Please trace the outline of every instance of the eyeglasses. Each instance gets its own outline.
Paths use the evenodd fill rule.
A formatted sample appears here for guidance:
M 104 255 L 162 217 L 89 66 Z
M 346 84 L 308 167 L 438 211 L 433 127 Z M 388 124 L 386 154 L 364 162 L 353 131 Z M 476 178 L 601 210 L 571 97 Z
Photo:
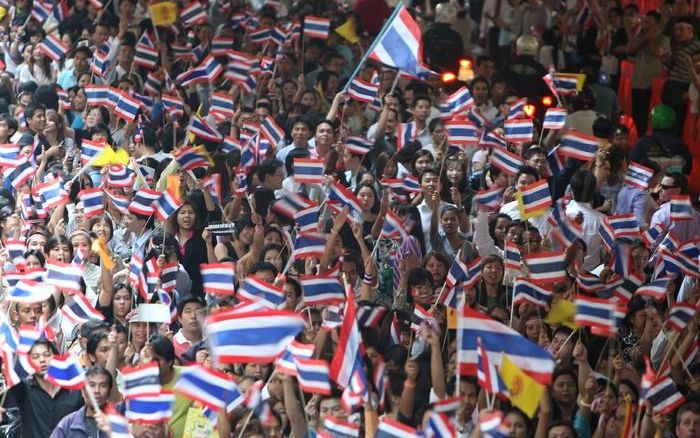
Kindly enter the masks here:
M 679 186 L 671 185 L 667 185 L 661 184 L 659 185 L 660 189 L 665 190 L 670 190 L 678 187 Z

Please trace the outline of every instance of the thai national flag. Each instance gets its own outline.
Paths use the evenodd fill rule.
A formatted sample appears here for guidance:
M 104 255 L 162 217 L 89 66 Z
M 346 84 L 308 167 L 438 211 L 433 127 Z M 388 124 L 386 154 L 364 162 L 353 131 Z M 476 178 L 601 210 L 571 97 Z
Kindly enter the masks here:
M 481 279 L 482 275 L 481 264 L 481 259 L 480 257 L 473 260 L 472 263 L 467 266 L 467 275 L 463 283 L 463 287 L 466 289 L 475 288 L 477 284 Z
M 462 282 L 467 278 L 468 274 L 468 267 L 461 258 L 461 249 L 457 254 L 448 272 L 445 282 L 445 286 L 448 290 L 454 288 L 458 283 Z
M 404 72 L 415 75 L 420 74 L 423 69 L 423 58 L 422 35 L 420 27 L 410 14 L 402 2 L 399 2 L 377 37 L 374 42 L 373 49 L 369 54 L 369 58 L 391 67 L 396 68 Z
M 130 200 L 126 197 L 117 195 L 111 192 L 104 188 L 104 191 L 108 198 L 110 200 L 117 210 L 124 214 L 128 211 L 129 204 Z
M 175 395 L 170 392 L 162 391 L 157 395 L 141 396 L 135 397 L 126 401 L 126 418 L 131 422 L 139 422 L 149 424 L 156 424 L 166 422 L 171 418 L 173 406 L 175 402 Z
M 285 137 L 285 131 L 276 123 L 272 117 L 268 115 L 261 122 L 260 129 L 261 127 L 261 133 L 276 147 Z
M 375 438 L 417 438 L 421 436 L 416 429 L 400 422 L 398 420 L 394 420 L 387 416 L 385 416 L 380 422 L 377 430 L 375 434 Z
M 651 247 L 658 239 L 665 230 L 665 225 L 662 223 L 660 223 L 642 233 L 642 239 L 647 247 Z
M 589 161 L 594 159 L 598 150 L 598 138 L 575 130 L 571 130 L 564 134 L 561 139 L 561 143 L 559 149 L 559 155 L 568 156 L 584 161 Z
M 294 175 L 294 179 L 296 183 L 319 184 L 323 183 L 323 176 L 325 164 L 323 159 L 301 158 L 294 158 L 293 163 Z
M 555 252 L 544 252 L 533 254 L 525 255 L 524 260 L 530 271 L 529 278 L 534 281 L 545 283 L 554 283 L 566 280 L 566 275 L 564 259 L 564 254 Z
M 109 424 L 110 430 L 110 438 L 131 438 L 133 435 L 130 433 L 128 420 L 123 416 L 119 414 L 112 410 L 107 412 L 107 420 Z
M 407 239 L 409 235 L 407 231 L 403 220 L 399 216 L 392 212 L 388 211 L 384 218 L 384 222 L 380 234 L 380 238 L 397 239 Z
M 305 323 L 303 318 L 291 312 L 271 310 L 265 310 L 247 313 L 234 313 L 226 311 L 213 314 L 208 317 L 206 328 L 212 354 L 218 363 L 240 363 L 244 362 L 263 363 L 271 362 L 280 355 L 294 338 L 298 334 L 305 329 Z
M 70 354 L 65 355 L 57 355 L 52 358 L 46 372 L 46 379 L 55 385 L 67 389 L 82 389 L 85 385 L 85 373 L 77 358 Z
M 212 84 L 223 71 L 223 67 L 221 65 L 213 56 L 209 55 L 196 67 L 190 69 L 180 74 L 176 77 L 176 81 L 183 87 L 187 87 L 191 85 L 208 82 Z
M 23 186 L 33 177 L 36 171 L 36 167 L 32 165 L 29 161 L 23 161 L 12 168 L 6 169 L 4 173 L 6 177 L 10 182 L 12 186 L 15 190 L 19 190 Z
M 42 203 L 45 208 L 51 209 L 63 204 L 68 198 L 68 193 L 63 188 L 63 182 L 60 177 L 38 185 L 33 188 L 34 192 L 41 198 Z
M 293 193 L 286 192 L 272 204 L 272 210 L 275 212 L 293 220 L 297 212 L 301 210 L 313 206 L 311 202 L 300 195 Z
M 109 102 L 109 97 L 110 87 L 102 85 L 85 85 L 85 91 L 86 97 L 89 105 L 93 105 L 97 106 L 102 105 L 107 105 Z
M 694 210 L 689 195 L 672 195 L 670 202 L 670 215 L 671 221 L 682 221 L 693 220 L 695 216 L 694 216 L 693 212 Z
M 111 65 L 110 60 L 109 62 L 108 54 L 98 50 L 93 57 L 89 68 L 91 72 L 100 77 L 105 77 L 110 69 Z M 102 88 L 105 86 L 100 86 L 96 86 Z M 86 86 L 86 95 L 88 86 Z M 89 103 L 90 101 L 89 97 L 88 99 Z
M 271 30 L 270 38 L 272 42 L 278 46 L 284 46 L 288 38 L 288 34 L 286 30 L 280 26 L 274 26 Z
M 490 394 L 507 395 L 508 390 L 497 371 L 494 363 L 489 360 L 487 352 L 482 345 L 481 338 L 477 338 L 477 353 L 478 357 L 477 372 L 477 377 L 479 385 Z
M 324 395 L 330 395 L 331 389 L 329 379 L 329 367 L 327 362 L 322 359 L 309 359 L 298 357 L 294 358 L 296 364 L 297 374 L 297 379 L 302 389 L 306 392 Z
M 615 239 L 627 238 L 632 240 L 640 238 L 640 230 L 634 214 L 625 214 L 623 215 L 618 215 L 608 216 L 607 220 L 614 232 Z
M 548 183 L 546 179 L 542 179 L 526 186 L 519 192 L 522 200 L 523 207 L 523 211 L 528 215 L 532 213 L 546 209 L 552 205 L 552 200 Z
M 161 286 L 164 291 L 168 293 L 172 293 L 175 289 L 176 285 L 177 275 L 179 271 L 179 265 L 176 261 L 175 263 L 168 264 L 163 267 L 160 273 L 161 281 Z
M 309 233 L 307 234 L 298 234 L 295 241 L 293 255 L 294 259 L 297 260 L 313 257 L 320 257 L 324 254 L 326 242 L 325 235 L 321 234 L 313 234 Z
M 164 107 L 169 112 L 172 117 L 181 117 L 184 113 L 184 103 L 178 96 L 174 96 L 166 94 L 162 94 L 161 100 Z
M 580 294 L 575 299 L 576 312 L 575 317 L 576 324 L 593 328 L 600 333 L 607 334 L 613 334 L 617 332 L 617 322 L 615 317 L 615 313 L 617 306 L 615 301 L 611 299 L 591 297 Z
M 362 215 L 362 209 L 359 204 L 359 202 L 352 192 L 337 182 L 334 182 L 330 189 L 330 192 L 327 199 L 330 202 L 338 203 L 341 208 L 347 206 L 351 215 Z
M 180 167 L 183 171 L 193 170 L 199 168 L 208 168 L 212 166 L 212 162 L 208 153 L 202 145 L 193 147 L 189 146 L 181 147 L 174 155 L 175 159 Z
M 492 211 L 500 207 L 502 199 L 502 191 L 504 190 L 498 187 L 494 187 L 494 188 L 482 190 L 476 193 L 473 198 L 474 201 L 480 204 L 488 206 Z
M 467 87 L 463 86 L 440 103 L 440 113 L 443 118 L 449 119 L 464 113 L 471 108 L 475 106 L 475 104 L 471 93 Z
M 102 313 L 95 309 L 83 294 L 78 291 L 72 295 L 72 301 L 61 307 L 60 311 L 62 315 L 75 324 L 81 324 L 90 320 L 104 320 L 105 318 Z
M 61 0 L 60 2 L 55 4 L 52 11 L 52 15 L 59 23 L 66 19 L 69 13 L 70 7 L 67 1 Z
M 357 319 L 359 327 L 377 327 L 387 311 L 387 309 L 383 307 L 375 305 L 361 305 L 357 310 Z
M 18 335 L 17 342 L 16 351 L 20 353 L 28 353 L 31 349 L 36 341 L 42 336 L 42 331 L 37 329 L 37 327 L 30 325 L 21 325 L 18 330 Z
M 131 368 L 126 366 L 120 370 L 124 381 L 124 388 L 123 395 L 125 399 L 129 399 L 142 396 L 156 396 L 160 394 L 161 390 L 159 368 L 156 362 L 151 362 L 140 366 Z
M 227 374 L 196 364 L 181 369 L 179 376 L 173 388 L 174 392 L 178 393 L 211 409 L 218 410 L 225 408 L 230 400 L 241 396 L 237 386 L 230 378 Z
M 308 305 L 332 304 L 339 304 L 345 302 L 345 294 L 342 286 L 337 276 L 321 276 L 320 275 L 303 277 L 300 282 L 302 287 L 304 303 Z
M 516 242 L 506 238 L 504 246 L 504 268 L 516 271 L 520 271 L 521 267 L 521 254 Z
M 351 82 L 348 89 L 348 95 L 352 98 L 360 102 L 372 103 L 377 96 L 379 90 L 379 86 L 365 81 L 359 78 L 354 78 Z
M 147 69 L 151 70 L 157 67 L 158 63 L 159 55 L 158 49 L 142 44 L 137 44 L 135 48 L 135 52 L 133 60 L 133 65 L 141 66 Z
M 697 306 L 694 304 L 682 302 L 675 302 L 669 311 L 668 321 L 667 322 L 670 328 L 677 332 L 682 332 L 693 319 L 697 310 Z
M 448 438 L 457 436 L 457 432 L 455 428 L 453 420 L 447 414 L 443 413 L 433 412 L 428 418 L 428 423 L 426 428 L 425 435 L 436 438 Z
M 543 125 L 542 129 L 548 129 L 557 130 L 563 128 L 565 124 L 567 116 L 567 112 L 566 108 L 552 107 L 547 110 L 544 119 Z
M 203 286 L 205 292 L 208 293 L 226 295 L 235 295 L 235 267 L 233 262 L 222 262 L 224 263 L 206 264 L 200 264 L 200 272 L 202 276 Z
M 67 45 L 63 44 L 59 36 L 55 34 L 49 34 L 39 45 L 39 49 L 48 57 L 53 61 L 58 61 L 64 57 L 70 49 Z
M 294 339 L 285 350 L 283 354 L 277 360 L 275 370 L 289 375 L 296 376 L 297 367 L 294 359 L 298 357 L 308 359 L 312 358 L 316 346 L 312 344 L 304 344 Z
M 234 38 L 220 37 L 214 37 L 211 42 L 211 52 L 213 56 L 217 57 L 222 56 L 226 56 L 230 50 L 233 50 L 234 46 Z
M 356 317 L 356 306 L 353 297 L 353 293 L 349 285 L 346 284 L 346 305 L 337 349 L 333 357 L 331 364 L 331 377 L 335 381 L 343 388 L 351 387 L 351 381 L 356 375 L 361 378 L 364 377 L 364 370 L 361 365 L 357 368 L 358 360 L 364 352 L 364 348 Z
M 103 193 L 102 188 L 82 189 L 78 194 L 79 198 L 84 205 L 84 216 L 88 219 L 94 216 L 104 214 L 104 210 Z
M 502 135 L 497 132 L 493 131 L 487 131 L 485 130 L 479 142 L 479 146 L 486 149 L 489 148 L 507 148 L 507 141 Z
M 226 93 L 214 92 L 211 97 L 209 112 L 213 115 L 218 119 L 225 119 L 234 115 L 235 110 L 233 101 L 232 96 Z
M 648 188 L 650 181 L 654 175 L 654 170 L 635 162 L 630 162 L 624 180 L 624 184 L 644 190 Z
M 329 437 L 340 438 L 359 438 L 360 429 L 360 425 L 358 424 L 335 418 L 331 416 L 327 416 L 323 421 L 323 427 L 324 431 L 323 434 Z
M 466 120 L 454 120 L 454 119 L 444 123 L 447 130 L 448 142 L 455 145 L 470 145 L 477 144 L 481 136 L 479 128 L 475 125 Z
M 64 290 L 72 293 L 81 294 L 80 282 L 83 274 L 82 266 L 67 263 L 63 263 L 56 261 L 48 260 L 45 265 L 46 269 L 46 283 L 54 286 L 59 290 Z
M 661 377 L 657 377 L 648 391 L 646 395 L 646 400 L 648 400 L 654 411 L 665 415 L 680 407 L 685 401 L 685 399 L 679 391 L 674 383 L 673 379 L 668 375 Z
M 519 143 L 531 142 L 534 134 L 534 126 L 532 121 L 528 119 L 509 119 L 504 122 L 505 137 L 508 142 Z
M 278 309 L 284 305 L 286 301 L 286 294 L 282 288 L 266 282 L 254 276 L 248 276 L 238 291 L 238 295 L 244 300 L 258 303 L 270 309 Z
M 272 37 L 272 27 L 262 27 L 254 31 L 249 33 L 249 41 L 253 44 L 263 45 L 268 43 Z
M 528 103 L 527 98 L 522 98 L 511 104 L 509 110 L 507 118 L 508 120 L 513 119 L 520 119 L 528 117 L 525 111 L 525 107 Z
M 318 230 L 319 214 L 319 209 L 317 205 L 311 205 L 313 206 L 300 210 L 294 214 L 294 218 L 295 222 L 298 227 L 298 233 L 304 234 L 305 233 L 314 233 Z
M 503 352 L 521 369 L 543 385 L 549 384 L 555 364 L 548 352 L 536 344 L 528 340 L 515 330 L 465 305 L 458 313 L 458 332 L 457 336 L 460 371 L 460 375 L 470 375 L 475 376 L 477 372 L 478 356 L 476 342 L 477 338 L 481 338 L 482 345 L 488 354 L 489 360 L 496 366 L 500 366 Z
M 656 279 L 638 288 L 635 293 L 636 295 L 647 296 L 651 297 L 659 301 L 665 300 L 668 292 L 668 286 L 672 278 L 670 277 L 664 277 L 662 278 Z
M 165 221 L 182 206 L 183 202 L 179 198 L 178 194 L 173 193 L 170 189 L 166 189 L 160 196 L 160 197 L 153 202 L 152 207 L 157 218 L 162 221 Z
M 180 11 L 180 19 L 186 27 L 193 27 L 202 23 L 206 21 L 208 17 L 207 13 L 201 3 L 197 2 L 193 2 L 193 3 L 186 7 Z
M 128 167 L 121 165 L 112 165 L 108 167 L 108 176 L 107 180 L 110 187 L 116 187 L 120 188 L 133 187 L 136 180 L 136 173 Z
M 408 122 L 406 123 L 397 123 L 396 132 L 396 144 L 397 150 L 401 150 L 404 146 L 414 139 L 418 135 L 417 128 L 415 122 Z
M 304 25 L 303 32 L 305 37 L 314 38 L 327 39 L 329 35 L 331 20 L 327 18 L 315 16 L 305 16 L 304 19 Z
M 49 17 L 52 13 L 53 6 L 51 2 L 47 2 L 45 3 L 41 0 L 35 0 L 32 5 L 31 13 L 31 17 L 35 19 L 39 23 L 44 23 Z
M 114 112 L 116 116 L 122 119 L 128 123 L 132 123 L 135 119 L 141 105 L 141 101 L 125 93 L 121 93 L 119 100 L 117 104 Z
M 492 165 L 511 175 L 515 175 L 524 164 L 524 160 L 518 155 L 508 151 L 507 149 L 500 147 L 494 147 L 491 154 L 490 161 Z

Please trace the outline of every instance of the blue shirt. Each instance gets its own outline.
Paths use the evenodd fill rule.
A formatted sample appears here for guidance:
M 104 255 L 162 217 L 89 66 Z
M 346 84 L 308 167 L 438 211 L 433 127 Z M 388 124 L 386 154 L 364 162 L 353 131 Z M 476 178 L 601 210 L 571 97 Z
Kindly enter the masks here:
M 617 196 L 617 204 L 615 212 L 617 215 L 633 213 L 639 226 L 648 226 L 646 216 L 649 200 L 647 191 L 634 187 L 626 185 L 622 187 Z

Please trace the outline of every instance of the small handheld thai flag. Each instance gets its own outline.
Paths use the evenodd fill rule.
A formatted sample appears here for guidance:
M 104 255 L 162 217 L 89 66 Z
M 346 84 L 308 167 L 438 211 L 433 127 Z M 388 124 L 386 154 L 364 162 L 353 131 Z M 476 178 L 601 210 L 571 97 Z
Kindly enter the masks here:
M 675 302 L 669 311 L 668 322 L 669 327 L 675 331 L 680 333 L 686 328 L 688 324 L 694 317 L 697 310 L 696 305 L 682 302 Z
M 140 396 L 156 396 L 160 394 L 161 388 L 159 373 L 159 368 L 156 362 L 151 362 L 140 366 L 132 368 L 126 367 L 121 369 L 121 374 L 124 380 L 124 388 L 123 395 L 125 399 L 129 399 Z
M 128 123 L 132 123 L 135 119 L 138 113 L 141 104 L 140 100 L 130 96 L 126 93 L 122 93 L 114 111 L 115 115 L 122 119 Z
M 168 112 L 174 117 L 181 117 L 184 113 L 184 104 L 182 100 L 177 96 L 173 96 L 166 94 L 162 94 L 161 99 L 163 105 Z
M 516 154 L 508 151 L 508 150 L 502 147 L 494 147 L 491 154 L 490 161 L 492 165 L 511 175 L 515 175 L 524 164 L 524 160 Z
M 532 121 L 528 119 L 509 119 L 504 122 L 505 139 L 509 142 L 514 143 L 523 143 L 532 141 L 534 133 L 534 126 Z
M 80 200 L 84 205 L 84 216 L 89 219 L 94 216 L 104 214 L 103 192 L 100 187 L 92 189 L 84 189 L 79 192 L 78 196 Z
M 254 31 L 249 33 L 249 41 L 254 44 L 262 45 L 266 43 L 271 40 L 272 36 L 272 28 L 265 26 Z
M 651 247 L 659 238 L 664 231 L 665 231 L 665 227 L 663 223 L 660 223 L 646 230 L 642 234 L 642 239 L 647 247 Z
M 505 385 L 496 369 L 495 365 L 489 360 L 488 355 L 481 342 L 481 338 L 477 338 L 477 352 L 478 356 L 477 373 L 477 378 L 480 386 L 486 391 L 491 394 L 501 394 L 505 395 L 508 391 Z
M 299 357 L 294 358 L 296 364 L 298 381 L 302 389 L 306 392 L 324 395 L 329 395 L 331 391 L 329 379 L 329 367 L 327 362 L 322 359 L 308 359 Z
M 550 289 L 532 282 L 525 278 L 517 278 L 515 283 L 514 292 L 513 304 L 517 306 L 522 303 L 526 303 L 541 307 L 547 307 L 553 296 L 553 291 Z
M 268 115 L 261 122 L 261 133 L 273 144 L 271 145 L 277 146 L 283 139 L 284 141 L 285 134 L 284 130 L 276 123 L 272 117 Z
M 198 402 L 211 409 L 219 410 L 227 406 L 229 400 L 240 395 L 238 388 L 228 375 L 199 365 L 192 365 L 182 369 L 176 383 L 173 388 L 174 392 L 181 394 L 191 400 Z
M 640 238 L 640 230 L 634 214 L 625 214 L 623 215 L 607 216 L 607 221 L 613 229 L 615 238 L 620 239 L 626 238 L 632 240 Z
M 213 128 L 208 125 L 202 118 L 195 114 L 194 114 L 188 127 L 187 130 L 197 136 L 205 140 L 220 143 L 223 139 L 225 137 Z
M 329 35 L 331 21 L 329 18 L 325 18 L 316 16 L 305 16 L 304 19 L 304 26 L 303 33 L 305 37 L 314 38 L 327 39 Z
M 7 169 L 4 173 L 7 179 L 10 180 L 10 183 L 15 190 L 18 190 L 26 184 L 33 176 L 36 171 L 36 167 L 32 165 L 31 161 L 23 161 L 13 168 Z
M 419 436 L 418 430 L 414 428 L 400 422 L 400 421 L 391 419 L 389 416 L 385 416 L 380 422 L 374 438 L 418 438 Z
M 428 436 L 439 438 L 457 437 L 457 432 L 450 416 L 444 413 L 433 412 L 428 419 L 428 423 L 425 434 Z
M 409 235 L 407 231 L 403 220 L 399 216 L 389 210 L 385 216 L 383 225 L 380 234 L 380 238 L 397 239 L 407 239 Z
M 160 395 L 141 396 L 130 399 L 126 401 L 126 417 L 131 422 L 140 422 L 148 424 L 155 424 L 167 421 L 171 418 L 173 405 L 175 401 L 175 396 L 171 392 L 161 391 Z
M 671 280 L 670 276 L 656 279 L 647 284 L 643 285 L 637 289 L 635 293 L 636 295 L 647 296 L 651 297 L 658 301 L 665 300 L 668 292 L 668 286 Z
M 70 354 L 65 355 L 57 355 L 53 357 L 49 364 L 46 374 L 46 379 L 55 385 L 67 389 L 82 389 L 85 385 L 85 375 L 82 367 L 76 357 Z
M 348 89 L 348 96 L 360 102 L 368 103 L 372 103 L 377 96 L 379 90 L 379 86 L 365 81 L 359 78 L 354 78 L 351 82 Z
M 184 171 L 193 170 L 201 167 L 206 168 L 211 167 L 213 163 L 209 154 L 204 146 L 201 145 L 193 147 L 189 146 L 182 147 L 174 153 L 174 157 L 180 168 Z
M 239 289 L 238 294 L 241 299 L 261 304 L 267 308 L 274 309 L 280 308 L 286 302 L 286 295 L 282 288 L 266 282 L 253 276 L 247 276 L 243 284 Z
M 234 46 L 234 38 L 230 38 L 224 37 L 218 36 L 220 37 L 214 37 L 211 42 L 211 52 L 213 56 L 217 57 L 222 56 L 226 56 L 229 50 L 233 50 Z
M 448 143 L 456 145 L 468 145 L 477 144 L 481 136 L 479 129 L 477 126 L 466 120 L 451 120 L 444 124 L 447 130 Z
M 584 161 L 589 161 L 594 159 L 598 150 L 598 138 L 575 130 L 571 130 L 564 134 L 561 139 L 561 143 L 559 149 L 559 154 L 572 157 Z
M 360 432 L 360 425 L 329 416 L 327 416 L 323 421 L 323 431 L 327 436 L 341 438 L 359 438 Z
M 556 107 L 552 107 L 546 111 L 544 120 L 543 125 L 543 129 L 559 130 L 563 128 L 565 124 L 567 115 L 567 110 L 564 108 Z
M 518 202 L 522 202 L 522 211 L 526 217 L 535 213 L 546 209 L 552 205 L 552 200 L 548 183 L 546 179 L 542 179 L 526 186 L 520 191 L 519 190 Z
M 323 183 L 323 174 L 325 165 L 323 159 L 301 158 L 294 158 L 293 164 L 294 172 L 294 179 L 296 183 L 319 184 Z
M 516 271 L 520 271 L 521 267 L 521 254 L 516 242 L 506 238 L 504 246 L 504 268 Z
M 451 118 L 459 115 L 465 112 L 475 105 L 472 95 L 467 87 L 461 87 L 460 89 L 453 93 L 446 99 L 441 102 L 440 107 L 440 111 L 443 118 Z
M 233 262 L 222 262 L 224 263 L 206 264 L 200 264 L 200 270 L 202 277 L 204 291 L 208 293 L 226 295 L 235 295 L 235 267 Z
M 337 276 L 307 276 L 302 278 L 300 282 L 302 287 L 304 303 L 308 305 L 332 304 L 339 304 L 345 302 L 345 292 Z
M 576 313 L 574 319 L 577 325 L 590 327 L 599 333 L 609 335 L 617 332 L 617 321 L 615 315 L 617 306 L 615 300 L 611 299 L 591 297 L 580 294 L 575 298 Z
M 311 202 L 300 195 L 293 193 L 286 192 L 278 199 L 273 203 L 272 208 L 273 211 L 290 219 L 294 219 L 295 215 L 299 210 L 313 206 Z
M 521 98 L 511 104 L 508 112 L 507 119 L 517 119 L 528 118 L 525 108 L 528 102 L 527 98 Z
M 209 111 L 213 116 L 219 120 L 225 119 L 234 115 L 235 110 L 233 101 L 232 96 L 226 93 L 220 93 L 214 92 L 211 97 Z
M 294 214 L 294 219 L 298 228 L 298 232 L 303 234 L 306 233 L 314 233 L 318 230 L 319 214 L 319 209 L 317 205 L 313 205 L 313 206 L 300 210 Z
M 293 255 L 294 259 L 298 260 L 311 257 L 321 257 L 325 250 L 326 240 L 322 234 L 312 234 L 298 234 L 295 241 Z
M 673 380 L 670 376 L 667 375 L 663 377 L 658 377 L 646 394 L 646 400 L 648 400 L 654 411 L 665 415 L 680 407 L 686 400 L 678 390 Z
M 672 195 L 670 202 L 670 215 L 671 221 L 685 221 L 694 219 L 693 211 L 693 207 L 689 195 Z
M 48 209 L 54 208 L 64 203 L 68 198 L 68 193 L 63 188 L 63 182 L 61 178 L 57 178 L 50 181 L 38 185 L 34 187 L 35 193 L 39 195 L 44 207 Z
M 173 193 L 170 189 L 166 189 L 160 196 L 160 197 L 153 202 L 152 207 L 157 218 L 161 221 L 165 221 L 182 206 L 183 202 L 179 198 L 178 194 Z
M 484 132 L 479 142 L 479 146 L 482 148 L 507 148 L 507 141 L 502 135 L 497 132 L 493 131 L 484 131 Z
M 36 341 L 42 336 L 42 332 L 32 325 L 21 325 L 18 330 L 18 336 L 16 350 L 19 353 L 28 353 L 31 349 Z
M 59 36 L 55 34 L 49 34 L 39 45 L 39 49 L 48 57 L 53 61 L 58 61 L 64 57 L 70 49 L 67 45 L 63 44 Z
M 46 262 L 46 283 L 53 285 L 59 290 L 64 290 L 73 293 L 81 293 L 80 283 L 83 273 L 82 266 L 50 260 Z
M 502 200 L 502 189 L 498 187 L 494 187 L 494 188 L 482 190 L 478 192 L 474 195 L 473 200 L 479 204 L 488 206 L 490 210 L 494 210 L 500 207 Z
M 336 181 L 331 187 L 328 197 L 328 202 L 334 202 L 340 205 L 341 208 L 347 206 L 349 209 L 350 214 L 356 214 L 358 215 L 362 213 L 362 209 L 359 204 L 359 202 L 353 193 Z
M 141 66 L 147 69 L 151 70 L 155 68 L 158 64 L 159 53 L 158 49 L 142 44 L 137 44 L 135 50 L 133 61 L 133 65 Z
M 180 11 L 180 19 L 186 27 L 193 27 L 206 21 L 208 17 L 207 13 L 201 3 L 197 2 L 194 2 Z
M 525 255 L 524 260 L 530 272 L 529 278 L 534 281 L 544 283 L 554 283 L 566 280 L 566 275 L 564 258 L 564 254 L 560 252 L 544 252 L 533 254 Z
M 648 189 L 649 183 L 654 175 L 654 170 L 635 162 L 630 162 L 624 180 L 624 184 L 644 190 Z

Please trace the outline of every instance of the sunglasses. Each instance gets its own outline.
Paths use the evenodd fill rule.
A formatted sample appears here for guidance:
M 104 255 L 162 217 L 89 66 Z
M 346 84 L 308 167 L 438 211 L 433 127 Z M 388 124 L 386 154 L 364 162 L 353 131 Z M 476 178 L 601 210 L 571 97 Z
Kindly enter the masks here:
M 661 184 L 659 185 L 660 189 L 666 190 L 670 190 L 678 187 L 679 186 L 671 185 L 670 186 L 668 185 Z

